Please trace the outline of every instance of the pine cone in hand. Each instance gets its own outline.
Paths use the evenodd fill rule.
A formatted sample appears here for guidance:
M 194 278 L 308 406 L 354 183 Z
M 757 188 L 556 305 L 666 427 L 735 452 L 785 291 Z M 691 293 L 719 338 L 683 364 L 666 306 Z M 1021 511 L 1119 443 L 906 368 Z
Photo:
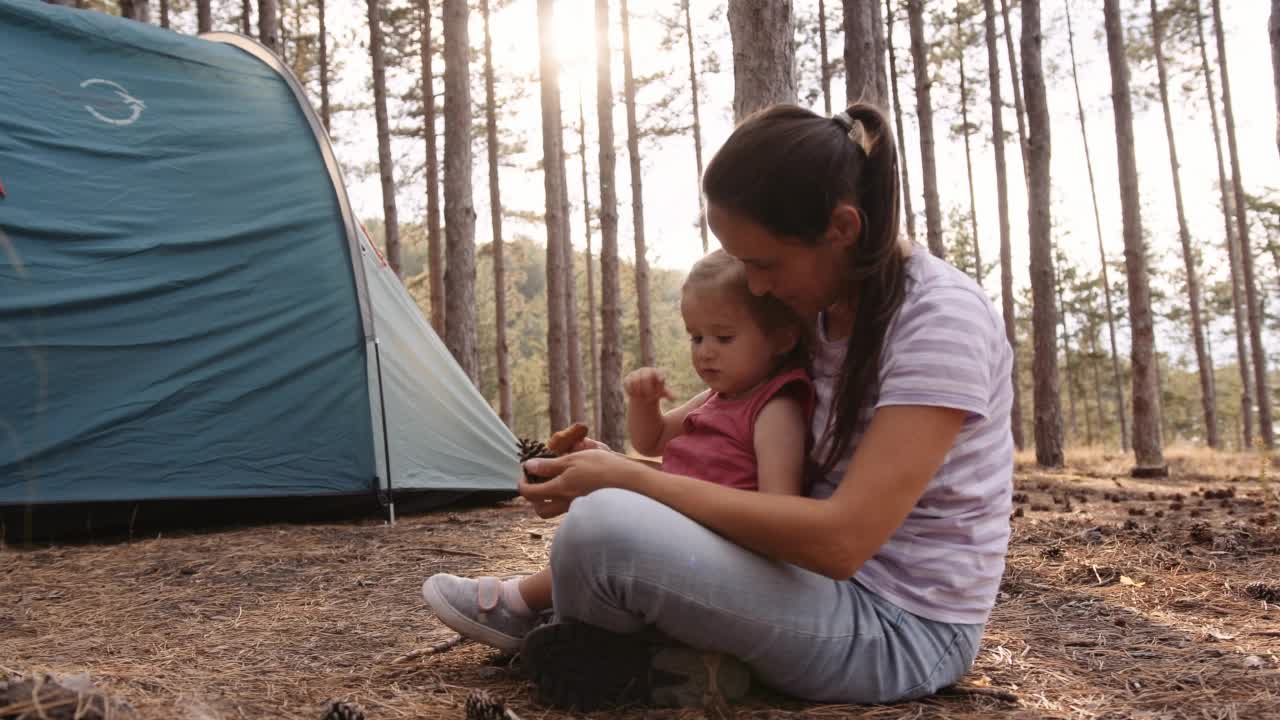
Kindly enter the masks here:
M 554 458 L 572 451 L 588 434 L 588 427 L 582 423 L 575 423 L 569 427 L 554 433 L 547 443 L 524 438 L 519 439 L 518 448 L 519 461 L 522 465 L 525 461 L 536 458 Z M 544 482 L 546 478 L 531 475 L 526 470 L 525 475 L 527 481 L 531 483 Z

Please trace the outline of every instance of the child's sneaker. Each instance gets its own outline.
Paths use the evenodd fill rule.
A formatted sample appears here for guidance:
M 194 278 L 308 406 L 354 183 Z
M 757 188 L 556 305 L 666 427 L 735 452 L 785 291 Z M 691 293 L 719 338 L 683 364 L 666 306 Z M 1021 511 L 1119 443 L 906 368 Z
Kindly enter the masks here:
M 423 596 L 441 622 L 466 638 L 509 652 L 519 651 L 523 637 L 540 623 L 539 615 L 530 611 L 519 612 L 511 608 L 505 599 L 504 580 L 495 577 L 465 578 L 447 574 L 436 574 L 425 580 L 422 589 Z
M 588 712 L 601 708 L 632 704 L 660 707 L 717 707 L 745 696 L 750 686 L 750 671 L 744 664 L 732 657 L 654 641 L 648 634 L 620 635 L 589 625 L 573 622 L 560 622 L 541 626 L 530 632 L 521 647 L 521 662 L 525 672 L 535 683 L 540 701 L 551 706 Z

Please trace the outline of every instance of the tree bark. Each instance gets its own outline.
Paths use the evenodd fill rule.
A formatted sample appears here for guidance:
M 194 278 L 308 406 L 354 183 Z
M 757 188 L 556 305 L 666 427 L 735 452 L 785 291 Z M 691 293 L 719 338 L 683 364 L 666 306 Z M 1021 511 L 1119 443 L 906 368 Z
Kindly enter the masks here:
M 1201 312 L 1199 280 L 1190 235 L 1185 216 L 1178 158 L 1169 99 L 1168 82 L 1163 49 L 1163 29 L 1157 6 L 1156 0 L 1150 0 L 1151 23 L 1153 47 L 1157 65 L 1158 82 L 1168 144 L 1177 218 L 1186 274 L 1186 290 L 1189 300 L 1192 324 L 1192 339 L 1195 350 L 1200 384 L 1203 418 L 1207 444 L 1216 450 L 1220 447 L 1212 366 L 1207 354 Z
M 170 25 L 169 0 L 160 0 L 160 27 L 164 29 L 169 29 Z
M 973 242 L 975 280 L 981 288 L 983 284 L 983 269 L 977 220 L 970 137 L 970 127 L 968 117 L 968 101 L 967 82 L 964 57 L 967 44 L 962 23 L 963 19 L 958 8 L 955 17 L 957 32 L 960 98 L 962 121 L 962 131 L 965 154 L 970 206 L 969 217 Z
M 617 243 L 617 203 L 615 185 L 615 157 L 612 108 L 613 96 L 609 34 L 609 0 L 595 0 L 597 107 L 599 141 L 601 249 L 602 312 L 601 388 L 602 396 L 601 439 L 612 448 L 623 449 L 625 442 L 625 408 L 622 394 L 621 353 L 621 318 L 619 265 Z
M 492 43 L 489 0 L 480 0 L 484 37 L 484 64 L 486 136 L 488 167 L 490 218 L 492 234 L 493 273 L 495 294 L 495 354 L 499 400 L 499 417 L 510 428 L 513 423 L 513 414 L 506 330 L 505 258 L 502 221 L 502 205 L 499 178 L 499 146 L 497 130 L 495 76 L 492 57 Z
M 317 0 L 318 21 L 319 69 L 319 76 L 321 100 L 321 116 L 326 132 L 330 131 L 331 114 L 329 88 L 329 65 L 326 16 L 326 0 Z
M 602 423 L 600 374 L 598 365 L 599 351 L 596 316 L 595 287 L 592 246 L 591 211 L 584 108 L 580 93 L 579 98 L 579 129 L 580 141 L 579 152 L 581 163 L 582 179 L 584 232 L 586 247 L 587 304 L 588 310 L 590 366 L 591 378 L 590 386 L 591 400 L 591 427 L 598 431 Z
M 636 115 L 636 87 L 633 73 L 628 2 L 621 0 L 624 73 L 624 89 L 628 136 L 627 142 L 631 185 L 633 228 L 635 252 L 634 272 L 637 297 L 637 309 L 641 362 L 645 366 L 653 366 L 655 362 L 655 352 L 652 326 L 650 285 L 645 232 L 642 175 L 638 125 Z M 688 15 L 688 2 L 685 0 L 687 37 L 692 38 Z M 695 147 L 700 177 L 701 169 L 700 141 Z M 695 124 L 697 111 L 696 80 L 693 80 L 694 91 Z M 693 75 L 692 44 L 690 40 L 691 79 Z M 705 233 L 703 238 L 704 252 L 706 248 Z M 702 194 L 698 191 L 700 206 Z
M 1065 302 L 1061 276 L 1061 271 L 1065 266 L 1065 258 L 1060 254 L 1055 259 L 1055 273 L 1054 278 L 1063 357 L 1062 369 L 1066 378 L 1065 391 L 1068 402 L 1068 424 L 1073 442 L 1079 442 L 1079 426 L 1077 420 L 1075 393 L 1076 380 L 1075 375 L 1075 367 L 1071 355 L 1070 339 L 1067 323 L 1068 308 Z
M 197 0 L 197 33 L 200 34 L 212 31 L 212 21 L 211 0 Z
M 908 238 L 914 244 L 917 240 L 915 217 L 912 206 L 912 196 L 909 178 L 905 134 L 903 127 L 902 107 L 899 95 L 896 55 L 893 39 L 894 14 L 892 10 L 892 0 L 886 0 L 886 43 L 890 74 L 890 85 L 897 136 L 897 144 L 902 186 L 903 211 L 905 215 Z
M 1033 366 L 1036 458 L 1040 466 L 1059 467 L 1064 463 L 1062 421 L 1056 346 L 1057 309 L 1055 304 L 1053 258 L 1051 237 L 1050 148 L 1051 139 L 1048 106 L 1041 61 L 1040 0 L 1023 0 L 1021 48 L 1029 126 L 1028 149 L 1028 220 L 1030 240 L 1030 270 L 1033 299 L 1032 321 L 1034 340 Z
M 728 12 L 734 63 L 734 121 L 739 122 L 755 111 L 777 103 L 795 103 L 797 98 L 794 69 L 793 16 L 791 0 L 728 0 Z
M 1020 83 L 1017 57 L 1015 53 L 1013 37 L 1009 16 L 1007 0 L 1000 0 L 1001 11 L 1005 33 L 1005 40 L 1010 66 L 1011 79 L 1013 91 L 1015 112 L 1017 123 L 1020 149 L 1024 172 L 1024 181 L 1029 184 L 1029 177 L 1028 138 L 1026 126 L 1026 111 Z
M 1250 368 L 1250 359 L 1246 347 L 1247 324 L 1245 317 L 1240 278 L 1240 250 L 1235 231 L 1232 191 L 1227 180 L 1213 79 L 1208 58 L 1203 28 L 1203 16 L 1200 11 L 1199 0 L 1196 0 L 1197 44 L 1200 52 L 1202 76 L 1204 80 L 1210 112 L 1216 155 L 1221 207 L 1224 221 L 1224 236 L 1228 254 L 1238 371 L 1241 377 L 1241 428 L 1244 448 L 1252 447 L 1253 438 L 1253 378 Z
M 554 22 L 554 0 L 538 0 L 538 27 L 539 33 L 544 189 L 547 235 L 546 283 L 547 301 L 547 358 L 550 425 L 555 430 L 569 425 L 569 387 L 565 308 L 565 286 L 564 255 L 562 251 L 564 229 L 562 195 L 563 174 L 556 169 L 563 167 L 562 131 L 558 67 L 555 55 Z
M 444 118 L 445 122 L 444 207 L 446 252 L 445 274 L 446 300 L 446 344 L 473 383 L 478 385 L 479 361 L 477 342 L 477 316 L 475 292 L 475 231 L 476 215 L 472 187 L 472 129 L 473 121 L 470 84 L 469 0 L 443 0 L 442 12 L 445 68 Z
M 149 0 L 120 0 L 120 13 L 122 17 L 145 23 L 149 23 L 151 17 Z
M 1272 59 L 1274 88 L 1276 97 L 1277 113 L 1277 128 L 1276 137 L 1278 150 L 1280 150 L 1280 0 L 1271 0 L 1271 12 L 1268 24 Z
M 252 37 L 252 0 L 242 0 L 241 5 L 242 10 L 240 20 L 242 34 L 246 36 Z
M 1002 313 L 1006 337 L 1014 352 L 1014 361 L 1011 377 L 1013 389 L 1013 401 L 1011 411 L 1011 421 L 1013 437 L 1016 448 L 1020 451 L 1024 446 L 1020 383 L 1018 383 L 1017 340 L 1015 326 L 1015 309 L 1013 293 L 1013 272 L 1011 254 L 1011 237 L 1008 204 L 1008 185 L 1003 122 L 1003 107 L 995 19 L 994 0 L 983 0 L 984 10 L 984 32 L 986 41 L 992 121 L 992 139 L 995 158 L 1000 248 Z
M 697 175 L 695 191 L 699 205 L 699 224 L 703 253 L 707 254 L 709 246 L 708 229 L 706 218 L 705 201 L 701 187 L 703 168 L 703 159 L 701 139 L 700 102 L 698 77 L 696 63 L 690 4 L 689 0 L 682 0 L 682 4 L 685 21 L 686 39 L 689 61 L 689 69 L 693 119 L 693 134 Z M 625 0 L 623 6 L 624 19 L 628 17 Z M 625 40 L 629 45 L 629 31 L 623 35 Z M 637 257 L 637 273 L 639 273 L 640 261 Z M 646 288 L 647 286 L 647 259 L 646 262 Z M 623 25 L 629 29 L 629 21 Z M 626 59 L 631 56 L 627 52 Z
M 946 259 L 946 251 L 942 238 L 940 203 L 938 192 L 931 96 L 930 89 L 932 82 L 929 75 L 928 52 L 924 36 L 923 19 L 923 0 L 907 0 L 908 13 L 914 74 L 916 86 L 917 111 L 920 137 L 926 218 L 927 245 L 931 253 L 940 258 Z
M 1211 0 L 1222 87 L 1222 100 L 1232 174 L 1231 180 L 1234 198 L 1241 267 L 1243 274 L 1258 414 L 1258 430 L 1264 444 L 1269 449 L 1274 447 L 1270 396 L 1266 354 L 1261 335 L 1262 322 L 1257 286 L 1254 275 L 1253 256 L 1247 217 L 1247 206 L 1243 189 L 1235 127 L 1220 6 L 1220 0 Z
M 1069 49 L 1077 109 L 1088 176 L 1099 251 L 1100 269 L 1105 300 L 1106 315 L 1110 340 L 1110 356 L 1113 378 L 1117 417 L 1120 430 L 1122 451 L 1127 453 L 1129 449 L 1129 437 L 1124 386 L 1118 355 L 1114 310 L 1108 271 L 1108 264 L 1104 246 L 1096 188 L 1089 147 L 1087 126 L 1080 92 L 1069 1 L 1064 0 L 1068 33 Z
M 379 164 L 384 213 L 386 259 L 393 272 L 400 275 L 400 244 L 395 191 L 394 172 L 390 143 L 390 132 L 386 101 L 385 65 L 380 12 L 380 0 L 367 0 L 370 41 L 369 47 L 372 65 Z M 273 0 L 261 0 L 259 8 L 260 14 L 260 32 L 265 34 L 268 28 L 276 28 Z M 267 23 L 268 13 L 272 13 L 271 22 Z
M 561 248 L 565 277 L 564 281 L 565 325 L 569 381 L 570 423 L 583 421 L 587 418 L 586 403 L 586 392 L 583 380 L 582 355 L 580 336 L 580 315 L 577 297 L 576 254 L 572 240 L 571 221 L 571 207 L 568 194 L 567 165 L 567 152 L 562 154 L 558 168 L 561 178 L 560 182 L 564 241 Z
M 820 69 L 821 83 L 824 106 L 824 113 L 828 116 L 832 115 L 830 84 L 831 76 L 828 50 L 825 0 L 818 0 L 819 39 L 820 49 Z M 682 0 L 686 8 L 689 0 Z
M 1124 239 L 1131 334 L 1131 363 L 1133 378 L 1133 444 L 1138 470 L 1164 468 L 1160 420 L 1160 388 L 1157 374 L 1155 340 L 1148 279 L 1146 245 L 1141 222 L 1140 194 L 1135 155 L 1128 68 L 1119 0 L 1104 0 L 1103 11 L 1111 75 Z
M 259 41 L 274 51 L 279 52 L 279 17 L 278 0 L 258 0 Z M 380 28 L 378 32 L 379 54 L 381 55 L 382 34 Z M 369 0 L 371 18 L 374 12 L 373 8 L 377 0 Z M 379 72 L 375 70 L 375 77 Z M 371 53 L 373 52 L 371 40 Z
M 439 179 L 440 171 L 437 147 L 436 114 L 433 62 L 435 51 L 432 38 L 432 13 L 430 0 L 422 0 L 420 19 L 421 92 L 423 105 L 423 133 L 425 141 L 425 167 L 427 203 L 428 281 L 431 323 L 437 335 L 444 337 L 446 326 L 446 305 L 444 293 L 444 273 L 445 269 L 444 246 L 442 238 Z
M 878 1 L 856 0 L 843 0 L 845 36 L 844 51 L 847 103 L 866 102 L 887 110 L 890 94 L 887 89 L 883 30 L 884 22 Z

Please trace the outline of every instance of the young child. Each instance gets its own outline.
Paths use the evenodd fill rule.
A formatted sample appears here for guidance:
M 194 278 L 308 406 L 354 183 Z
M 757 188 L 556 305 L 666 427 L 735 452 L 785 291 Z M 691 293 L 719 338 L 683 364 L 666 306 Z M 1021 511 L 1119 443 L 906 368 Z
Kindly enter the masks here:
M 708 388 L 677 408 L 662 413 L 660 401 L 673 398 L 660 369 L 641 367 L 623 380 L 628 399 L 628 431 L 636 452 L 662 457 L 662 470 L 745 490 L 798 495 L 805 492 L 815 392 L 806 370 L 809 357 L 808 326 L 779 300 L 752 295 L 742 263 L 718 249 L 697 262 L 683 285 L 681 311 L 690 339 L 691 363 Z M 523 636 L 538 624 L 540 613 L 552 607 L 551 570 L 546 568 L 533 575 L 506 579 L 487 577 L 471 579 L 445 574 L 432 575 L 423 585 L 423 596 L 442 622 L 465 637 L 506 651 L 518 651 Z

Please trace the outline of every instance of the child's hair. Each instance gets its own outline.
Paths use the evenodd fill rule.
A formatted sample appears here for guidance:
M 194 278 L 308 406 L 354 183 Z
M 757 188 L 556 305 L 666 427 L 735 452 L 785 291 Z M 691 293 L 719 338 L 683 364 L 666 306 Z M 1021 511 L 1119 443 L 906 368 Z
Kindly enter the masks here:
M 770 295 L 757 296 L 750 291 L 744 265 L 722 249 L 716 249 L 696 262 L 683 283 L 682 292 L 716 292 L 743 305 L 756 324 L 768 335 L 793 329 L 796 336 L 796 346 L 784 356 L 781 367 L 789 368 L 794 367 L 807 368 L 810 360 L 812 347 L 811 328 L 786 304 Z
M 857 102 L 832 119 L 792 105 L 775 105 L 757 112 L 740 123 L 705 169 L 703 188 L 709 203 L 759 224 L 788 242 L 812 246 L 820 243 L 838 204 L 849 204 L 860 213 L 863 227 L 848 258 L 849 305 L 855 309 L 854 324 L 838 379 L 833 410 L 827 432 L 832 441 L 822 464 L 825 473 L 846 453 L 865 407 L 871 403 L 878 381 L 880 359 L 890 323 L 902 305 L 905 293 L 906 257 L 899 239 L 898 164 L 894 139 L 882 111 L 871 105 Z

